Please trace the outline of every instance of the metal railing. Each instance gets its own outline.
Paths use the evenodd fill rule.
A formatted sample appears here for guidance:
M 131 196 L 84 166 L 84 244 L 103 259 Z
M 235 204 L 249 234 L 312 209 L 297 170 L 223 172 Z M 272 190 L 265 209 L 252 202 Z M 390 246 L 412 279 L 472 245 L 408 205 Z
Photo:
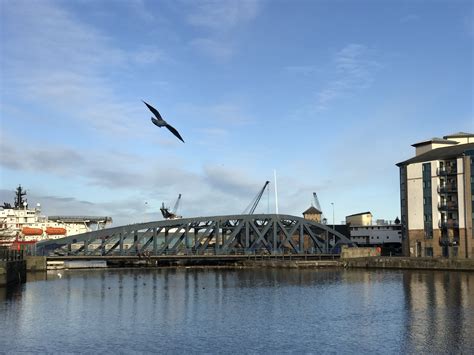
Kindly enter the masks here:
M 439 202 L 438 205 L 438 209 L 441 210 L 447 211 L 448 210 L 456 210 L 458 209 L 458 205 L 457 201 L 446 201 L 444 202 Z
M 458 228 L 459 226 L 459 224 L 457 220 L 449 219 L 446 221 L 438 221 L 440 222 L 438 224 L 439 228 Z
M 454 167 L 444 167 L 442 168 L 437 168 L 437 174 L 438 176 L 449 175 L 456 175 L 457 173 L 457 169 Z
M 440 193 L 452 193 L 457 192 L 457 186 L 454 184 L 447 184 L 445 185 L 441 185 L 437 187 L 437 192 Z
M 10 261 L 23 260 L 24 256 L 24 251 L 22 250 L 16 251 L 18 250 L 0 249 L 0 261 Z

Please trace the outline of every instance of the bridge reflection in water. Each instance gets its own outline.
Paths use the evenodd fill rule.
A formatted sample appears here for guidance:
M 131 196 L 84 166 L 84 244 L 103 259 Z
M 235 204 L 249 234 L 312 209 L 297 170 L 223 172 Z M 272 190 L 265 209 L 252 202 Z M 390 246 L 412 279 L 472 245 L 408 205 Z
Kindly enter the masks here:
M 176 255 L 204 255 L 208 254 L 219 255 L 252 254 L 259 253 L 272 255 L 291 254 L 319 254 L 338 253 L 342 245 L 356 246 L 348 238 L 326 225 L 291 215 L 259 214 L 261 215 L 235 215 L 178 219 L 134 224 L 100 230 L 49 241 L 39 242 L 36 251 L 37 255 L 105 256 Z

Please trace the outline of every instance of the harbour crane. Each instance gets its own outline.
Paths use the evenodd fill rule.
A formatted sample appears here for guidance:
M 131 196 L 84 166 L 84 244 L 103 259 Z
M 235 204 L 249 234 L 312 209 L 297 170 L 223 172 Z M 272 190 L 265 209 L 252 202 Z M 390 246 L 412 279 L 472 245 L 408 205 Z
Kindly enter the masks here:
M 320 211 L 322 214 L 322 210 L 317 196 L 316 192 L 313 192 L 313 197 L 315 206 L 314 207 Z
M 168 219 L 177 219 L 182 218 L 182 216 L 178 216 L 177 213 L 179 206 L 181 198 L 181 194 L 179 194 L 179 195 L 172 210 L 171 211 L 169 207 L 165 207 L 164 202 L 162 204 L 162 208 L 161 206 L 160 210 L 163 216 L 163 218 Z
M 259 192 L 256 197 L 252 200 L 248 207 L 246 208 L 242 214 L 253 214 L 264 192 L 270 182 L 268 181 L 266 181 L 263 187 Z

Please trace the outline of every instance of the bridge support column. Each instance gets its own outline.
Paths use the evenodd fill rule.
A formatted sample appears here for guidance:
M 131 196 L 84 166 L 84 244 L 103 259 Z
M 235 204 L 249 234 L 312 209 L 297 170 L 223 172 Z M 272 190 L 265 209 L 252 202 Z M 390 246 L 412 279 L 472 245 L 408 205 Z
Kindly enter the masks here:
M 87 255 L 88 251 L 89 241 L 86 239 L 84 242 L 84 255 Z
M 157 229 L 155 226 L 153 229 L 153 255 L 157 255 L 157 248 L 158 250 L 157 244 L 158 240 L 157 242 L 158 237 L 157 234 Z
M 186 224 L 185 229 L 184 242 L 186 253 L 187 254 L 188 254 L 189 242 L 188 233 L 189 235 L 189 224 Z
M 304 237 L 303 228 L 304 228 L 303 224 L 300 224 L 299 229 L 299 254 L 303 254 L 304 252 Z
M 250 247 L 250 226 L 248 221 L 245 221 L 245 250 L 247 254 L 248 252 L 248 251 Z
M 278 254 L 278 238 L 277 227 L 278 229 L 277 221 L 275 220 L 273 220 L 272 234 L 273 240 L 272 244 L 273 250 L 272 254 Z
M 219 254 L 220 246 L 219 247 L 220 239 L 220 225 L 219 221 L 216 221 L 214 232 L 215 246 L 215 253 L 216 255 Z
M 136 230 L 134 230 L 133 244 L 135 247 L 135 254 L 139 255 L 138 239 L 138 231 Z

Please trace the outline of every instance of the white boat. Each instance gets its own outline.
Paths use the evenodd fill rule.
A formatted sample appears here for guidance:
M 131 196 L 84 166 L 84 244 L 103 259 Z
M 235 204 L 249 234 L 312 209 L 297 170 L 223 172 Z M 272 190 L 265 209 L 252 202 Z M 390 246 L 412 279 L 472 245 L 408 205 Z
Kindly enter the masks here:
M 20 249 L 22 244 L 33 244 L 39 241 L 62 238 L 68 236 L 79 234 L 108 227 L 112 222 L 112 217 L 82 216 L 42 216 L 39 203 L 35 209 L 28 208 L 27 200 L 25 199 L 26 193 L 20 185 L 16 190 L 15 195 L 15 199 L 13 207 L 10 203 L 4 203 L 0 208 L 0 247 L 4 247 Z

